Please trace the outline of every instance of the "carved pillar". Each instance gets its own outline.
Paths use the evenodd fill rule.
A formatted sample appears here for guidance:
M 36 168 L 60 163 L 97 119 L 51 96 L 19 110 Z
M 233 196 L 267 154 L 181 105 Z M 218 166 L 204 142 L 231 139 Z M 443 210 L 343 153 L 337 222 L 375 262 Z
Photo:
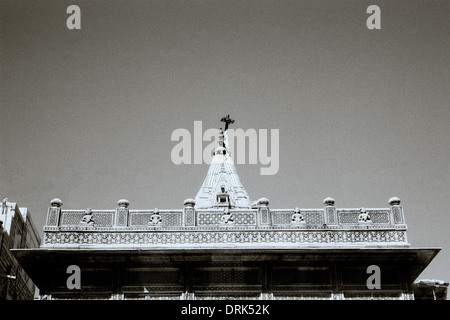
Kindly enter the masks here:
M 124 300 L 124 294 L 122 293 L 114 293 L 116 294 L 112 294 L 110 300 Z
M 193 279 L 193 272 L 192 266 L 188 263 L 187 262 L 184 266 L 182 274 L 182 282 L 184 287 L 184 291 L 181 295 L 180 299 L 183 300 L 194 300 L 195 296 L 193 292 L 192 293 Z
M 343 285 L 341 273 L 341 267 L 337 265 L 339 264 L 333 263 L 333 264 L 330 271 L 331 271 L 331 288 L 332 286 L 331 300 L 343 300 L 344 298 L 343 289 Z
M 118 201 L 118 208 L 116 208 L 115 217 L 115 226 L 128 226 L 129 212 L 128 205 L 129 207 L 129 201 L 125 199 L 122 199 Z
M 328 197 L 326 198 L 325 198 L 323 202 L 325 206 L 324 213 L 324 218 L 325 224 L 330 225 L 338 225 L 337 209 L 334 205 L 336 201 L 332 198 Z
M 345 300 L 345 297 L 343 293 L 332 293 L 331 296 L 331 300 Z
M 390 218 L 391 224 L 405 224 L 403 209 L 401 205 L 400 204 L 400 199 L 396 197 L 393 197 L 389 199 L 389 204 L 391 207 Z
M 260 267 L 261 268 L 262 282 L 262 291 L 260 295 L 260 300 L 274 300 L 273 289 L 273 288 L 272 265 L 266 262 L 263 262 Z
M 61 207 L 63 204 L 61 200 L 57 198 L 55 198 L 50 202 L 51 206 L 48 210 L 46 226 L 59 226 L 60 217 L 61 213 Z
M 195 300 L 195 294 L 191 292 L 183 292 L 181 296 L 181 300 Z
M 259 300 L 274 300 L 274 296 L 273 293 L 269 292 L 271 293 L 261 293 L 259 297 Z
M 194 209 L 195 204 L 195 200 L 189 198 L 184 201 L 183 217 L 182 222 L 183 226 L 194 226 L 196 225 L 195 212 L 195 207 Z
M 272 225 L 272 218 L 270 210 L 268 206 L 269 206 L 269 200 L 266 198 L 260 198 L 257 203 L 258 211 L 257 223 L 262 226 L 267 226 Z

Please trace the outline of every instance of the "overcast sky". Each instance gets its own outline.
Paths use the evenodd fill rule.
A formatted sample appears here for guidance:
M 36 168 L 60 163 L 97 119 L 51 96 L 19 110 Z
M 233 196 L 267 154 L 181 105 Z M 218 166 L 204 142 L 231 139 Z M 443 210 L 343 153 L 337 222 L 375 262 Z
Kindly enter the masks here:
M 29 209 L 41 234 L 50 200 L 58 196 L 66 209 L 114 209 L 121 198 L 129 199 L 131 209 L 182 209 L 184 199 L 195 197 L 208 170 L 208 165 L 174 165 L 170 158 L 172 147 L 171 134 L 177 127 L 193 131 L 194 121 L 203 121 L 203 130 L 221 127 L 220 118 L 228 113 L 236 121 L 232 128 L 280 129 L 280 168 L 276 175 L 260 175 L 261 165 L 237 165 L 238 174 L 251 199 L 268 197 L 272 208 L 321 208 L 323 199 L 328 196 L 335 198 L 337 207 L 388 207 L 388 199 L 393 196 L 401 198 L 408 227 L 408 241 L 415 247 L 443 247 L 441 251 L 420 277 L 450 281 L 449 197 L 450 193 L 450 6 L 448 1 L 242 1 L 185 1 L 177 0 L 143 1 L 0 1 L 1 100 L 0 196 Z M 81 9 L 81 30 L 67 30 L 66 7 L 76 3 Z M 368 30 L 366 9 L 371 3 L 381 7 L 381 30 Z

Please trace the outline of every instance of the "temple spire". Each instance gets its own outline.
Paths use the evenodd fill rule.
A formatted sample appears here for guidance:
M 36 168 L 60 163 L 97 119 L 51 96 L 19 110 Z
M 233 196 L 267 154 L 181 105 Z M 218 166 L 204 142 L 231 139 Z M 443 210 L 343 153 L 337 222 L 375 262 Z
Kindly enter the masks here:
M 202 209 L 227 206 L 229 208 L 251 208 L 250 199 L 237 174 L 235 166 L 227 150 L 227 132 L 229 124 L 233 124 L 235 120 L 231 119 L 228 115 L 220 120 L 225 123 L 225 130 L 220 129 L 219 134 L 219 146 L 213 150 L 213 157 L 207 175 L 195 199 L 195 208 Z

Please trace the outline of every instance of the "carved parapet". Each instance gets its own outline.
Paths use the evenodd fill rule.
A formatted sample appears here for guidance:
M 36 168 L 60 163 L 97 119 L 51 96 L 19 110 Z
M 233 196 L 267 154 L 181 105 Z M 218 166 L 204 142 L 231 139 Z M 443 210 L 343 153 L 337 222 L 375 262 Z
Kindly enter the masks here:
M 305 221 L 305 225 L 310 226 L 314 225 L 315 227 L 319 226 L 322 227 L 324 223 L 324 216 L 323 209 L 301 209 L 300 212 Z M 275 209 L 271 210 L 271 214 L 274 227 L 275 226 L 291 225 L 293 215 L 293 211 L 284 209 Z

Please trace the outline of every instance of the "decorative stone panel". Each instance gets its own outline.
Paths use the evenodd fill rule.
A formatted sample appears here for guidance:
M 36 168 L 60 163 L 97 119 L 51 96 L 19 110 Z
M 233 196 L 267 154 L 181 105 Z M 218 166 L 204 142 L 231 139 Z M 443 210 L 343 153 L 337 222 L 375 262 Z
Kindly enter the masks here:
M 61 208 L 57 207 L 52 207 L 48 209 L 47 220 L 46 226 L 58 226 L 60 217 Z
M 391 229 L 385 230 L 373 230 L 369 229 L 353 230 L 288 230 L 214 230 L 178 231 L 130 232 L 77 232 L 73 231 L 61 232 L 54 232 L 48 231 L 44 233 L 44 245 L 76 245 L 80 244 L 97 245 L 120 245 L 124 244 L 163 245 L 185 245 L 218 244 L 216 245 L 237 244 L 286 244 L 296 246 L 300 244 L 335 244 L 340 243 L 351 244 L 366 243 L 381 244 L 385 243 L 394 244 L 407 244 L 406 235 L 406 230 Z
M 116 211 L 116 218 L 115 225 L 118 226 L 127 226 L 128 222 L 128 213 L 129 213 L 127 208 L 117 208 Z
M 183 211 L 184 217 L 184 225 L 187 226 L 195 226 L 195 211 L 194 207 L 185 207 Z

